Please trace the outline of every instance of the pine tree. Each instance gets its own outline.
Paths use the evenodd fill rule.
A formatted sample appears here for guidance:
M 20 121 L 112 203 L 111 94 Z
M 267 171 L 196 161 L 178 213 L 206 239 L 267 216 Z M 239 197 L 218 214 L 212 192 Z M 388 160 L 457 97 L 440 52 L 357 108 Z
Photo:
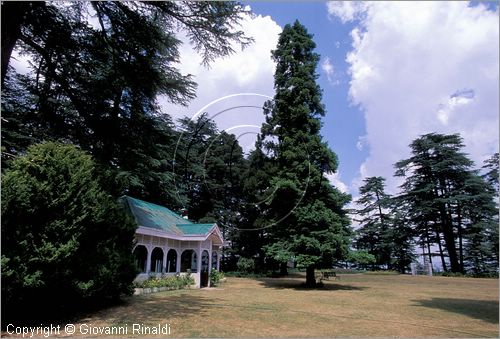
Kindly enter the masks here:
M 341 193 L 328 182 L 324 174 L 335 172 L 338 164 L 337 157 L 322 140 L 320 133 L 321 124 L 320 119 L 326 113 L 321 102 L 321 90 L 316 81 L 318 76 L 316 72 L 319 55 L 314 52 L 315 44 L 305 27 L 297 21 L 292 25 L 286 25 L 280 35 L 277 48 L 272 52 L 272 56 L 277 65 L 275 75 L 275 98 L 265 105 L 266 121 L 262 129 L 262 135 L 265 147 L 275 163 L 277 170 L 270 180 L 271 184 L 266 216 L 268 223 L 274 225 L 269 230 L 269 244 L 266 248 L 267 255 L 286 265 L 286 261 L 294 259 L 300 267 L 306 267 L 306 286 L 315 286 L 314 270 L 318 267 L 331 267 L 333 260 L 343 257 L 347 252 L 348 225 L 349 221 L 343 206 L 350 200 L 350 196 Z

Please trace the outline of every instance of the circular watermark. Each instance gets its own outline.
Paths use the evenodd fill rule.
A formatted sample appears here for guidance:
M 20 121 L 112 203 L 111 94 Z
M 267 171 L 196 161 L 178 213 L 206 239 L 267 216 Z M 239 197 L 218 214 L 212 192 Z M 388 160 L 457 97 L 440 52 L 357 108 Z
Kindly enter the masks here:
M 200 109 L 200 110 L 189 119 L 201 132 L 205 124 L 209 123 L 215 119 L 220 118 L 225 114 L 244 109 L 252 109 L 253 114 L 263 114 L 263 105 L 244 104 L 230 105 L 222 109 L 216 109 L 210 112 L 210 108 L 216 104 L 232 98 L 245 97 L 256 97 L 262 99 L 272 100 L 273 98 L 267 95 L 256 93 L 235 93 L 214 100 Z M 208 180 L 212 179 L 206 170 L 210 158 L 210 152 L 214 145 L 221 140 L 222 132 L 234 135 L 235 139 L 231 148 L 229 156 L 229 162 L 224 165 L 229 167 L 229 179 L 232 181 L 232 173 L 233 155 L 234 147 L 239 142 L 242 137 L 250 135 L 258 135 L 262 127 L 253 123 L 245 124 L 240 119 L 239 123 L 230 124 L 219 131 L 219 134 L 211 140 L 204 151 L 202 164 L 203 168 L 203 180 L 202 184 L 209 190 L 211 189 Z M 308 188 L 311 170 L 311 164 L 309 160 L 309 154 L 307 154 L 307 177 L 302 187 L 299 188 L 300 192 L 295 204 L 285 210 L 274 221 L 261 225 L 249 228 L 241 228 L 236 225 L 232 225 L 240 231 L 255 231 L 267 229 L 276 225 L 283 221 L 294 212 L 303 199 Z M 176 180 L 176 165 L 179 159 L 184 159 L 186 167 L 190 156 L 190 148 L 184 151 L 180 148 L 184 137 L 194 137 L 187 134 L 187 131 L 181 130 L 181 131 L 174 150 L 173 163 L 172 169 L 174 174 L 175 193 L 180 200 L 181 195 Z M 273 199 L 273 197 L 280 188 L 279 184 L 266 189 L 267 193 L 261 198 L 254 201 L 245 201 L 243 206 L 248 205 L 259 206 Z M 202 121 L 198 120 L 205 114 L 206 118 Z M 228 184 L 233 184 L 233 182 L 225 182 Z M 201 122 L 201 126 L 196 125 Z M 182 150 L 185 154 L 180 154 Z M 234 211 L 235 214 L 239 212 Z

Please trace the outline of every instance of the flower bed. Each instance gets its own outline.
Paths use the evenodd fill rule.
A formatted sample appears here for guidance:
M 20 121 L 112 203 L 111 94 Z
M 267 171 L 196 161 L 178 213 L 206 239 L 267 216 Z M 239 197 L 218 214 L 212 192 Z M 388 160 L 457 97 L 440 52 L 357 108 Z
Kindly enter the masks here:
M 166 275 L 158 276 L 151 276 L 147 279 L 141 282 L 134 282 L 135 294 L 143 294 L 154 293 L 169 290 L 183 289 L 190 286 L 194 284 L 194 280 L 190 273 L 185 274 L 187 275 L 181 275 L 177 274 L 173 276 L 164 276 Z

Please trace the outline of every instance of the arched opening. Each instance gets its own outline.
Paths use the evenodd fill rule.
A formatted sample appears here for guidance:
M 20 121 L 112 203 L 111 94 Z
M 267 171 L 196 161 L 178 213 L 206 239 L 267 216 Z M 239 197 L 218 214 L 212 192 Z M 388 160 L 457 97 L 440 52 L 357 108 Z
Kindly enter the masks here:
M 218 257 L 217 252 L 213 251 L 212 254 L 212 258 L 211 267 L 213 270 L 217 270 L 217 261 Z
M 201 258 L 201 268 L 200 283 L 200 287 L 204 287 L 208 286 L 209 274 L 209 267 L 210 259 L 208 251 L 204 250 L 202 253 Z
M 146 271 L 147 255 L 148 255 L 146 247 L 142 245 L 137 245 L 133 252 L 134 262 L 137 269 L 140 273 L 145 273 Z
M 193 250 L 184 250 L 181 256 L 181 272 L 185 272 L 189 269 L 193 272 L 197 272 L 197 256 L 195 251 Z
M 163 269 L 163 249 L 157 247 L 153 249 L 151 256 L 151 262 L 150 271 L 156 273 L 161 273 Z
M 167 273 L 169 273 L 176 272 L 177 268 L 177 254 L 176 250 L 172 249 L 170 249 L 167 254 L 167 260 L 166 269 Z

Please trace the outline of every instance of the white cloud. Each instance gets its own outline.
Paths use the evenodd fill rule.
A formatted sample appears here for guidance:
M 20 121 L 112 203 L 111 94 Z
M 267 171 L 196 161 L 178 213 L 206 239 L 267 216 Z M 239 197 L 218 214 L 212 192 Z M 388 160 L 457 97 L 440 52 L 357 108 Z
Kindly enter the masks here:
M 362 136 L 358 137 L 358 140 L 356 144 L 356 148 L 360 151 L 362 151 L 366 146 L 368 142 L 366 136 Z
M 330 18 L 337 17 L 344 23 L 358 19 L 365 13 L 370 3 L 359 1 L 328 1 L 327 4 L 327 8 Z
M 332 186 L 336 187 L 338 190 L 344 193 L 349 193 L 349 187 L 343 182 L 342 182 L 340 173 L 337 171 L 338 172 L 327 174 L 324 176 L 328 179 Z
M 332 62 L 329 57 L 325 57 L 325 58 L 321 64 L 321 68 L 325 73 L 329 83 L 333 85 L 337 85 L 340 84 L 340 80 L 338 78 L 339 76 L 335 70 L 335 68 L 332 63 Z
M 276 47 L 282 28 L 268 16 L 246 16 L 242 23 L 241 28 L 246 35 L 254 38 L 255 42 L 242 51 L 235 44 L 234 48 L 237 52 L 228 57 L 215 60 L 208 68 L 201 66 L 201 57 L 194 51 L 185 38 L 180 38 L 185 42 L 180 51 L 180 69 L 183 74 L 192 74 L 198 85 L 197 98 L 191 101 L 188 107 L 184 107 L 168 103 L 165 99 L 160 99 L 163 111 L 171 115 L 174 120 L 185 116 L 192 117 L 202 108 L 208 104 L 222 97 L 239 93 L 256 93 L 261 95 L 254 95 L 234 96 L 216 103 L 206 108 L 207 113 L 214 118 L 220 130 L 231 129 L 230 132 L 240 136 L 240 142 L 245 151 L 252 147 L 256 136 L 264 119 L 262 108 L 267 96 L 272 97 L 274 93 L 274 80 L 275 64 L 271 58 L 271 53 Z
M 331 62 L 329 57 L 326 57 L 321 64 L 321 68 L 325 73 L 327 76 L 329 82 L 331 83 L 333 80 L 334 71 L 334 67 Z
M 498 150 L 499 134 L 498 126 L 499 98 L 499 55 L 498 46 L 499 34 L 499 14 L 488 10 L 482 5 L 472 7 L 466 2 L 372 2 L 368 4 L 346 3 L 327 3 L 328 15 L 337 16 L 344 22 L 355 19 L 356 26 L 351 32 L 352 50 L 346 57 L 351 78 L 349 92 L 352 102 L 360 106 L 364 113 L 366 124 L 366 139 L 370 152 L 360 169 L 360 177 L 353 181 L 352 188 L 360 183 L 363 177 L 378 175 L 387 177 L 388 191 L 395 193 L 401 180 L 393 177 L 394 163 L 409 156 L 409 143 L 420 135 L 431 132 L 446 133 L 461 133 L 466 145 L 465 150 L 479 167 L 485 158 Z

